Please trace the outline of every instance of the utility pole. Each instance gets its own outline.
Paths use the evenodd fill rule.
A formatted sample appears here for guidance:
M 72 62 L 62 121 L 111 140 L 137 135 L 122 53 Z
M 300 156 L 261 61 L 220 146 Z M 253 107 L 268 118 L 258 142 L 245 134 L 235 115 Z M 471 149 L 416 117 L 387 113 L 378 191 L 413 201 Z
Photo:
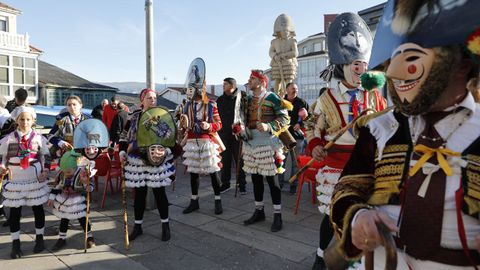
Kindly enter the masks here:
M 151 89 L 155 91 L 154 64 L 154 42 L 153 19 L 153 0 L 145 0 L 146 36 L 146 87 Z M 146 205 L 147 209 L 155 209 L 155 205 L 154 196 L 152 189 L 149 189 L 148 196 L 147 195 Z
M 146 87 L 155 90 L 154 64 L 154 43 L 153 10 L 153 0 L 145 0 L 146 26 L 146 82 Z

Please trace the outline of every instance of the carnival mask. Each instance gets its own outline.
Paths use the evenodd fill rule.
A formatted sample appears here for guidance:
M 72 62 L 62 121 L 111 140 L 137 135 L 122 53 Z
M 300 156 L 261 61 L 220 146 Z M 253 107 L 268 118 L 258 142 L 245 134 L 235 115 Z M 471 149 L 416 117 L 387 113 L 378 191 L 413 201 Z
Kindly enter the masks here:
M 347 65 L 343 65 L 344 77 L 347 83 L 352 86 L 356 87 L 360 86 L 361 82 L 360 77 L 363 73 L 367 71 L 368 65 L 366 62 L 358 60 L 354 60 L 351 64 Z
M 193 100 L 195 98 L 197 90 L 196 88 L 192 86 L 188 86 L 186 90 L 186 98 L 189 100 Z
M 393 51 L 390 64 L 386 72 L 386 76 L 390 79 L 393 84 L 394 89 L 400 99 L 400 101 L 404 103 L 406 102 L 411 103 L 419 93 L 422 87 L 430 73 L 434 60 L 435 55 L 433 49 L 429 49 L 423 48 L 416 44 L 412 43 L 406 43 L 401 45 Z
M 95 146 L 87 146 L 84 150 L 84 155 L 90 160 L 92 160 L 96 158 L 100 153 L 99 149 Z
M 165 159 L 166 153 L 166 152 L 165 148 L 161 145 L 150 145 L 152 146 L 148 147 L 147 156 L 149 161 L 152 165 L 157 166 L 161 165 Z

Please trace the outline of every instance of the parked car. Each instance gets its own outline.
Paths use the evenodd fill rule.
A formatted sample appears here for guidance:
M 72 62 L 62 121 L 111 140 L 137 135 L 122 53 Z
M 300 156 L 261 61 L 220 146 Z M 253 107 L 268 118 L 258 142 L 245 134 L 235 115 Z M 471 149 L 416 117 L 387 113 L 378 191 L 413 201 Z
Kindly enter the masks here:
M 36 126 L 36 130 L 42 134 L 47 134 L 51 129 L 55 123 L 57 115 L 66 110 L 65 106 L 49 106 L 35 105 L 31 107 L 35 109 L 37 115 Z M 88 115 L 91 115 L 91 109 L 82 109 L 82 112 Z

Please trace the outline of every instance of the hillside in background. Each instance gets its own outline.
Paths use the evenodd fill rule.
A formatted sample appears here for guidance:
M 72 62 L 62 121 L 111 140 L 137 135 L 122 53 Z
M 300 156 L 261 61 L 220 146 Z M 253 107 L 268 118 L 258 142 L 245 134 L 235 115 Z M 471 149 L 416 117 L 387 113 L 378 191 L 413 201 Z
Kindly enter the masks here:
M 117 88 L 119 89 L 119 92 L 130 93 L 138 93 L 143 89 L 144 89 L 146 84 L 143 82 L 99 82 L 97 83 Z M 215 95 L 217 95 L 218 96 L 222 94 L 223 90 L 223 85 L 214 85 L 215 89 Z M 165 89 L 165 84 L 156 84 L 156 90 L 159 91 Z M 167 87 L 184 87 L 184 84 L 167 84 Z M 211 92 L 211 85 L 208 85 L 207 90 L 210 94 Z M 242 85 L 238 85 L 238 86 L 241 90 L 245 90 L 245 87 Z

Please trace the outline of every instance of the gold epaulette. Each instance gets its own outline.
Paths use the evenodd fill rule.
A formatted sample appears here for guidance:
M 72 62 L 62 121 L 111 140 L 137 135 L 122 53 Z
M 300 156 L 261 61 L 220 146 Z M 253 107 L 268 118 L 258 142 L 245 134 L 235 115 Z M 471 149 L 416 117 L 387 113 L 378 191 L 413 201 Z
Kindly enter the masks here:
M 393 109 L 393 107 L 389 107 L 379 112 L 376 112 L 362 116 L 356 121 L 353 128 L 353 132 L 355 136 L 358 136 L 360 131 L 360 128 L 365 127 L 368 123 L 371 120 L 384 114 L 385 114 Z

